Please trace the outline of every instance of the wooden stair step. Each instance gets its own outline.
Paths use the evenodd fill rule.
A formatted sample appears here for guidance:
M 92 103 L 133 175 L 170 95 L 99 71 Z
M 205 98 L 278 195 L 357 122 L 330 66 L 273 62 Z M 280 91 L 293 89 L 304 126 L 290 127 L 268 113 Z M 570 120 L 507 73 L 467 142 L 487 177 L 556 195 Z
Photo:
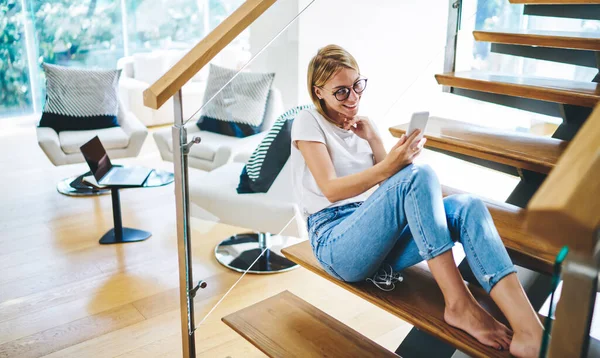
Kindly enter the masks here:
M 442 85 L 471 90 L 533 99 L 589 107 L 594 107 L 600 100 L 600 83 L 573 81 L 549 78 L 503 75 L 477 71 L 466 71 L 464 72 L 452 72 L 435 75 L 437 82 Z
M 600 4 L 600 0 L 508 0 L 512 4 L 517 4 L 540 5 L 575 5 L 596 4 Z
M 288 291 L 284 291 L 274 296 L 222 318 L 222 321 L 267 355 L 271 357 L 398 357 L 395 353 L 391 352 L 296 296 Z
M 561 247 L 553 245 L 548 241 L 534 236 L 528 231 L 526 222 L 527 216 L 527 210 L 518 207 L 507 203 L 499 202 L 485 198 L 481 198 L 486 205 L 491 215 L 500 236 L 506 248 L 514 263 L 527 268 L 543 273 L 552 274 L 554 261 Z M 464 194 L 465 192 L 452 188 L 446 186 L 442 186 L 442 192 L 444 196 L 456 194 Z
M 473 33 L 475 40 L 485 42 L 516 45 L 536 46 L 558 48 L 596 51 L 600 51 L 600 33 L 584 32 L 570 32 L 554 31 L 532 30 L 506 30 L 504 31 L 474 31 Z
M 343 282 L 335 279 L 323 270 L 314 256 L 309 242 L 305 241 L 281 250 L 287 258 L 301 265 L 307 269 L 351 292 L 413 325 L 417 328 L 442 340 L 470 356 L 477 357 L 510 357 L 509 351 L 500 351 L 484 345 L 465 332 L 449 325 L 444 320 L 444 298 L 438 286 L 430 272 L 419 265 L 414 266 L 403 271 L 404 280 L 396 285 L 396 289 L 390 292 L 382 291 L 370 282 L 365 281 L 354 283 Z M 467 284 L 476 299 L 485 309 L 502 322 L 507 322 L 497 307 L 486 293 L 481 288 L 471 284 Z
M 554 167 L 560 156 L 568 145 L 567 141 L 524 133 L 490 128 L 469 123 L 456 121 L 437 117 L 430 117 L 426 127 L 424 135 L 427 139 L 426 146 L 436 148 L 496 162 L 542 173 L 549 173 Z M 398 137 L 406 133 L 409 124 L 403 124 L 389 129 L 393 136 Z

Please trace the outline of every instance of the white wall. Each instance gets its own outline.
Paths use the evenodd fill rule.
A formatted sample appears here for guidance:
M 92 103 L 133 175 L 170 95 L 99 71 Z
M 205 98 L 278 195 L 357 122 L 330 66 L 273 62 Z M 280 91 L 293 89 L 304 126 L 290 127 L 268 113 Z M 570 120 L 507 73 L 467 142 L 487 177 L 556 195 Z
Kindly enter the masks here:
M 276 72 L 274 86 L 281 90 L 285 109 L 298 105 L 298 98 L 299 94 L 296 85 L 299 81 L 299 71 L 297 59 L 299 55 L 299 21 L 292 21 L 299 11 L 298 0 L 279 0 L 250 26 L 250 50 L 253 57 L 262 49 L 287 25 L 292 24 L 256 58 L 250 66 L 251 71 L 264 72 Z
M 404 101 L 420 93 L 425 96 L 428 91 L 437 91 L 441 90 L 435 81 L 433 75 L 442 71 L 446 34 L 448 0 L 379 0 L 375 1 L 359 0 L 321 0 L 315 2 L 300 21 L 300 77 L 305 78 L 307 64 L 318 48 L 331 43 L 337 44 L 347 49 L 357 59 L 363 75 L 370 79 L 361 103 L 361 114 L 367 115 L 377 122 L 382 132 L 387 132 L 387 127 L 398 122 L 405 122 L 409 118 L 384 118 L 394 104 L 402 106 Z M 307 99 L 308 93 L 303 82 L 304 96 L 300 99 Z
M 423 99 L 432 91 L 440 92 L 441 88 L 436 83 L 433 75 L 442 71 L 446 33 L 448 1 L 444 0 L 316 0 L 301 17 L 252 64 L 252 70 L 276 71 L 276 84 L 282 91 L 286 107 L 310 103 L 306 86 L 306 74 L 308 63 L 320 47 L 333 43 L 346 48 L 357 59 L 363 75 L 369 78 L 369 83 L 361 104 L 361 113 L 375 119 L 383 133 L 391 125 L 404 122 L 409 118 L 400 118 L 394 113 L 404 113 L 403 108 L 415 105 L 415 99 Z M 251 27 L 251 50 L 253 54 L 266 43 L 307 4 L 310 0 L 280 0 Z

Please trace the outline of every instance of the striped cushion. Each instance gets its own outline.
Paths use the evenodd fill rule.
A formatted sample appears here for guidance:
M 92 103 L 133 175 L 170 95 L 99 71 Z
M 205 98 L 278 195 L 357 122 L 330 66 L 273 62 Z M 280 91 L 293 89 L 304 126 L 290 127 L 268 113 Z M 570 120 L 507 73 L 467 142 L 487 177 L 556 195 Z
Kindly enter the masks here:
M 46 102 L 39 125 L 41 127 L 51 127 L 57 132 L 75 130 L 88 130 L 119 126 L 117 119 L 118 107 L 118 83 L 121 70 L 92 70 L 59 66 L 44 63 L 43 67 L 46 75 Z
M 237 189 L 237 193 L 266 193 L 273 183 L 290 156 L 291 136 L 291 130 L 294 119 L 299 112 L 305 109 L 315 108 L 313 105 L 303 105 L 292 108 L 277 118 L 272 127 L 262 141 L 254 151 L 242 172 L 239 185 Z
M 197 123 L 198 127 L 202 130 L 238 137 L 244 137 L 255 134 L 261 131 L 261 126 L 265 115 L 269 91 L 275 77 L 275 73 L 263 73 L 241 72 L 232 80 L 237 71 L 224 68 L 210 64 L 208 81 L 204 97 L 205 106 L 202 110 L 200 118 Z M 222 92 L 217 92 L 222 88 Z

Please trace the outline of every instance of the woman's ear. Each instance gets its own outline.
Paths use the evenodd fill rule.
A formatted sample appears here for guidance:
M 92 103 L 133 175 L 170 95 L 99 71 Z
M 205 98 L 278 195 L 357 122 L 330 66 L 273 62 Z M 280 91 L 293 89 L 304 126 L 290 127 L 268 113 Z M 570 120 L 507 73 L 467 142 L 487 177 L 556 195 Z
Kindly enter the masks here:
M 323 99 L 322 91 L 319 87 L 313 86 L 313 89 L 318 99 L 321 100 Z

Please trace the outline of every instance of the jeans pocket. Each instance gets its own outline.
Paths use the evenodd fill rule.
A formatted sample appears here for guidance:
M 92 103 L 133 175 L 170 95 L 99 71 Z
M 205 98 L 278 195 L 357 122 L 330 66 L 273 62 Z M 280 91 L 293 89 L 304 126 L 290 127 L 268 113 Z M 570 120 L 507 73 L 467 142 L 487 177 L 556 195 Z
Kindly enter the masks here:
M 315 237 L 316 241 L 320 241 L 320 238 L 324 230 L 329 226 L 326 224 L 335 219 L 337 215 L 337 211 L 336 208 L 331 208 L 329 209 L 325 209 L 311 215 L 308 220 L 308 230 L 311 237 Z

